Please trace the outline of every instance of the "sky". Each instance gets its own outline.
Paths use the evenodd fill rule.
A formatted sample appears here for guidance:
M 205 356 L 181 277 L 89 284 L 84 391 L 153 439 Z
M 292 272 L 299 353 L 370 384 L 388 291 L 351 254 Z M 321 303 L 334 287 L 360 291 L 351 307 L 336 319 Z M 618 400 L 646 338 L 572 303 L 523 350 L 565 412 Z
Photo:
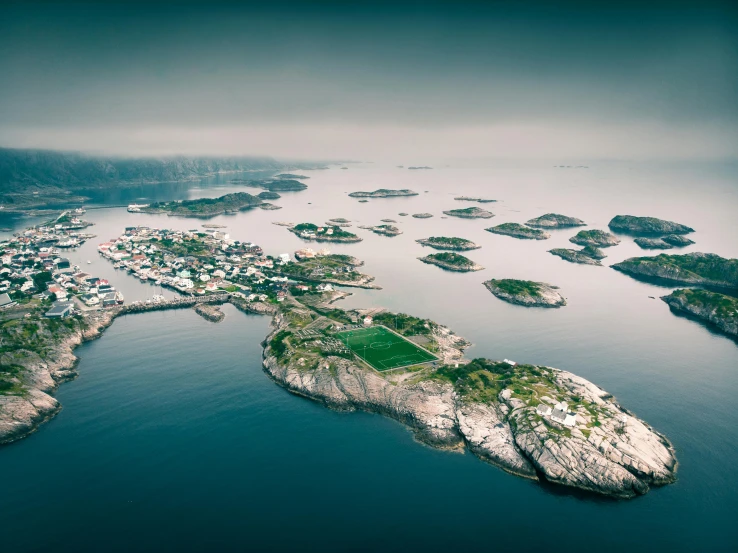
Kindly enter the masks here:
M 514 158 L 570 161 L 592 159 L 735 159 L 738 155 L 738 9 L 727 2 L 549 2 L 436 3 L 432 2 L 271 2 L 267 3 L 167 2 L 2 2 L 0 11 L 0 145 L 138 155 L 200 154 L 215 155 L 268 155 L 291 158 L 414 161 L 472 158 Z

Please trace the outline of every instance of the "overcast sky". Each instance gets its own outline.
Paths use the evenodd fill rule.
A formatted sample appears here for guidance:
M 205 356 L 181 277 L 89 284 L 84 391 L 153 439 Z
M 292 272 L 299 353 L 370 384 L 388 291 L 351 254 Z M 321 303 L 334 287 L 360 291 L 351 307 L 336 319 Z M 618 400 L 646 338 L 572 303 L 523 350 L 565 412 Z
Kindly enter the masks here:
M 269 3 L 270 8 L 196 2 L 102 3 L 3 3 L 0 9 L 0 146 L 90 150 L 126 154 L 265 154 L 284 157 L 386 160 L 491 157 L 570 159 L 734 158 L 738 156 L 738 17 L 729 3 L 664 4 L 663 9 L 645 7 L 646 2 L 594 8 L 598 3 L 550 2 L 537 4 L 499 3 L 492 8 L 422 3 L 415 4 Z

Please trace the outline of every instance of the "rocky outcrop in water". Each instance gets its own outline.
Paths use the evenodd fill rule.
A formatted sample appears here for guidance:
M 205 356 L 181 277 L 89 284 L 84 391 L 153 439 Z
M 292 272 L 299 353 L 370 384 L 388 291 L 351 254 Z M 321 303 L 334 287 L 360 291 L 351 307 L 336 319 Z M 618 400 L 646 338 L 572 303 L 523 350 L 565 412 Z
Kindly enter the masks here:
M 458 196 L 460 197 L 455 197 L 454 200 L 461 201 L 465 201 L 481 203 L 493 203 L 497 201 L 497 200 L 481 198 L 480 197 Z
M 585 249 L 579 250 L 560 248 L 556 248 L 548 251 L 550 253 L 570 262 L 580 264 L 601 266 L 600 260 L 597 258 L 586 254 Z
M 530 227 L 553 229 L 585 226 L 586 224 L 583 220 L 576 218 L 554 213 L 548 213 L 536 218 L 528 220 L 525 224 Z
M 671 249 L 675 246 L 666 242 L 661 238 L 655 238 L 639 237 L 634 239 L 634 241 L 640 248 L 645 249 Z
M 618 245 L 620 241 L 617 237 L 610 233 L 600 230 L 593 229 L 579 231 L 575 236 L 569 239 L 570 242 L 584 246 L 591 246 L 600 248 Z
M 516 223 L 504 223 L 484 230 L 496 234 L 508 236 L 521 239 L 544 240 L 550 238 L 550 234 L 541 230 L 532 228 Z
M 408 189 L 395 190 L 387 189 L 380 189 L 370 192 L 363 191 L 353 192 L 347 195 L 350 197 L 359 198 L 379 198 L 398 197 L 415 196 L 419 195 L 418 193 Z
M 726 259 L 714 254 L 702 253 L 691 253 L 680 255 L 661 254 L 655 257 L 634 257 L 612 265 L 614 269 L 638 278 L 653 279 L 671 283 L 708 286 L 721 288 L 738 289 L 738 259 Z
M 661 238 L 662 241 L 675 247 L 685 247 L 696 243 L 694 241 L 682 235 L 671 234 Z
M 494 217 L 494 214 L 484 209 L 476 207 L 470 207 L 472 208 L 456 209 L 443 211 L 444 214 L 455 217 L 472 219 L 479 218 L 486 219 Z
M 483 270 L 483 268 L 464 256 L 459 254 L 448 252 L 441 252 L 417 258 L 424 263 L 435 265 L 449 271 L 460 272 L 469 272 Z
M 465 251 L 482 248 L 479 245 L 469 240 L 455 237 L 428 237 L 430 238 L 416 240 L 417 243 L 439 250 L 461 251 Z
M 527 307 L 536 307 L 557 308 L 566 305 L 566 301 L 560 294 L 557 287 L 546 283 L 511 279 L 494 279 L 484 282 L 485 287 L 497 297 L 507 302 Z
M 384 224 L 376 226 L 358 226 L 362 229 L 369 230 L 374 233 L 379 235 L 388 236 L 396 236 L 402 234 L 402 231 L 398 227 L 388 224 Z
M 717 328 L 724 333 L 738 340 L 738 298 L 700 289 L 680 289 L 660 298 L 675 312 L 689 315 Z
M 611 230 L 621 233 L 661 235 L 668 234 L 684 234 L 694 232 L 694 229 L 682 224 L 677 223 L 652 217 L 640 217 L 628 215 L 618 215 L 613 218 L 608 225 Z

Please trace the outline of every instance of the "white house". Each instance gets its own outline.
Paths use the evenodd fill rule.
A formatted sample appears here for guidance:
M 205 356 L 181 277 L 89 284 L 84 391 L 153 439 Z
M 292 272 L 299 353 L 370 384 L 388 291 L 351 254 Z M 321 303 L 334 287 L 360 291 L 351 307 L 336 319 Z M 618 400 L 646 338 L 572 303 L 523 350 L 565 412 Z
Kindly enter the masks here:
M 560 402 L 555 405 L 551 413 L 550 418 L 555 421 L 570 427 L 575 426 L 576 422 L 576 413 L 568 411 L 568 407 L 566 403 Z
M 371 326 L 373 322 L 373 320 L 371 316 L 366 316 L 363 321 L 364 326 Z

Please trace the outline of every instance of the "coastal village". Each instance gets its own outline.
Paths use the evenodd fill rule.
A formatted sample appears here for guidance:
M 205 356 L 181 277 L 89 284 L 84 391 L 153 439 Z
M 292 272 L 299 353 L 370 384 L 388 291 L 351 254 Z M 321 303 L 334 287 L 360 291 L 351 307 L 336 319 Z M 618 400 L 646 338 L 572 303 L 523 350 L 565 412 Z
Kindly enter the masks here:
M 7 309 L 20 304 L 36 303 L 48 307 L 44 315 L 49 318 L 64 318 L 70 316 L 83 305 L 106 307 L 123 304 L 123 296 L 107 280 L 98 278 L 82 271 L 80 267 L 71 263 L 65 256 L 64 251 L 79 246 L 95 236 L 80 231 L 92 225 L 78 218 L 86 212 L 82 207 L 72 211 L 66 211 L 54 220 L 15 234 L 12 238 L 0 242 L 1 261 L 0 278 L 0 309 Z

